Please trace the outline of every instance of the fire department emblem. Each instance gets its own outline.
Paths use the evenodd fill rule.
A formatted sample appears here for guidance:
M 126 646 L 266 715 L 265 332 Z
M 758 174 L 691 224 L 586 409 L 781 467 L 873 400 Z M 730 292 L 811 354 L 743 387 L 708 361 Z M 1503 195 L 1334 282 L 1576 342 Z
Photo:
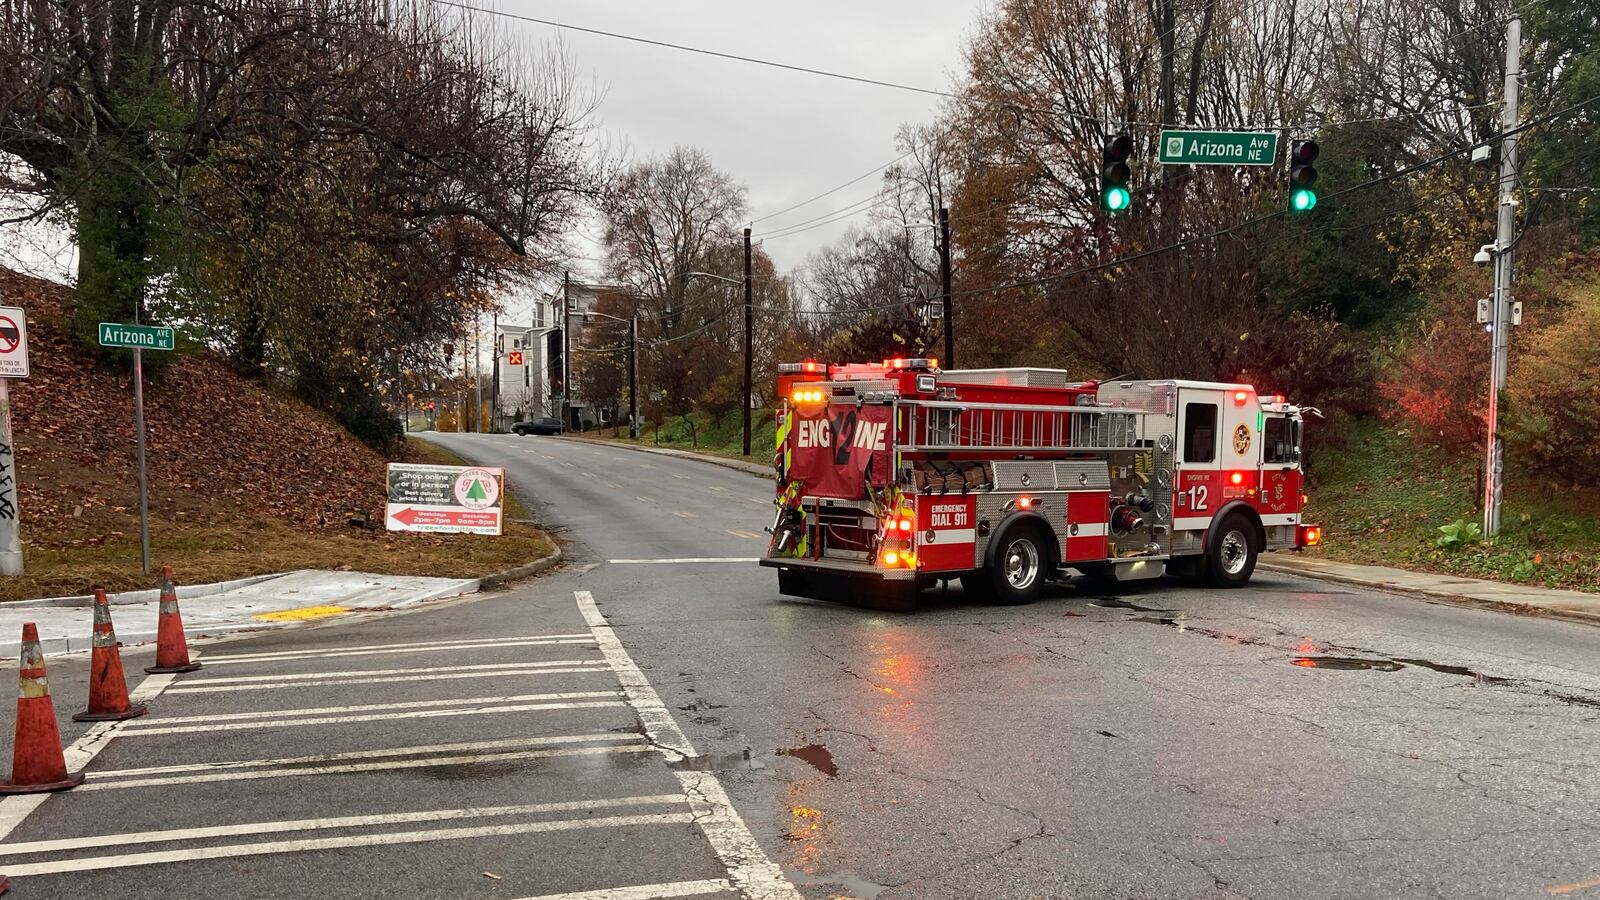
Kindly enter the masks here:
M 1233 447 L 1236 453 L 1242 455 L 1246 454 L 1250 446 L 1251 440 L 1251 433 L 1248 427 L 1241 423 L 1235 430 L 1233 436 Z

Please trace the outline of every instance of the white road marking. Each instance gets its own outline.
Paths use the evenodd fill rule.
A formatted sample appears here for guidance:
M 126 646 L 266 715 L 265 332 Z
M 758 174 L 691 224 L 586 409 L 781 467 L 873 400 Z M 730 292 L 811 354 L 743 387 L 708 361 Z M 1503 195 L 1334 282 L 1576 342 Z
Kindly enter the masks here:
M 598 477 L 595 473 L 584 471 L 582 473 L 585 478 L 594 479 Z
M 596 742 L 632 741 L 638 739 L 636 734 L 607 732 L 591 734 L 521 737 L 491 740 L 363 750 L 287 758 L 198 763 L 99 771 L 95 773 L 96 782 L 111 778 L 199 772 L 215 772 L 225 770 L 282 767 L 342 761 L 450 753 L 462 751 L 519 748 L 541 745 L 555 745 Z
M 188 681 L 176 688 L 172 688 L 170 692 L 188 691 L 190 685 L 214 685 L 297 680 L 309 678 L 333 678 L 421 673 L 533 668 L 550 668 L 572 666 L 595 666 L 604 669 L 607 664 L 602 660 L 574 660 L 561 660 L 475 664 L 446 666 L 426 668 L 380 669 L 376 670 L 364 669 L 329 672 L 301 672 L 208 678 L 204 677 Z
M 692 823 L 694 816 L 688 812 L 656 815 L 620 816 L 518 823 L 460 828 L 397 832 L 179 849 L 98 857 L 77 858 L 19 865 L 8 865 L 6 874 L 13 877 L 181 862 L 348 848 L 410 844 L 580 829 Z
M 694 819 L 730 875 L 735 888 L 753 900 L 802 900 L 800 893 L 783 877 L 782 870 L 767 857 L 729 800 L 715 776 L 709 772 L 674 772 L 694 808 Z M 653 744 L 670 761 L 699 756 L 654 689 L 625 650 L 589 591 L 574 591 L 575 599 L 601 650 L 612 667 Z
M 657 467 L 653 465 L 641 462 L 636 464 L 639 468 L 650 469 L 654 469 Z
M 620 484 L 613 481 L 606 481 L 607 486 L 613 489 L 623 489 L 623 485 Z
M 573 757 L 608 754 L 641 753 L 653 749 L 649 744 L 638 743 L 615 746 L 564 748 L 421 758 L 298 768 L 264 769 L 127 779 L 118 781 L 88 780 L 73 791 L 89 791 L 180 784 L 227 782 L 313 775 L 359 773 L 526 759 Z
M 635 499 L 644 502 L 652 503 L 656 502 L 654 498 L 643 496 L 636 495 Z
M 674 511 L 674 515 L 682 518 L 689 519 L 698 518 L 698 516 L 691 512 L 683 510 Z
M 710 772 L 674 771 L 689 798 L 695 820 L 727 870 L 736 889 L 752 900 L 801 900 L 801 895 L 785 877 L 780 867 L 768 858 L 732 805 L 716 777 Z
M 69 771 L 81 771 L 132 719 L 95 723 L 63 751 Z M 51 795 L 46 793 L 7 796 L 0 800 L 0 841 L 5 838 Z M 135 703 L 152 699 L 160 695 L 175 679 L 177 673 L 149 675 L 129 694 L 130 703 Z M 201 650 L 191 650 L 191 659 L 199 659 L 202 654 Z
M 129 727 L 134 730 L 188 723 L 211 723 L 228 720 L 249 720 L 320 716 L 433 707 L 478 706 L 517 703 L 597 699 L 618 697 L 620 692 L 614 690 L 571 692 L 401 701 L 388 703 L 223 713 L 138 720 Z
M 384 675 L 377 677 L 338 678 L 316 675 L 306 680 L 230 685 L 211 685 L 175 688 L 167 693 L 174 694 L 215 693 L 287 688 L 330 687 L 364 684 L 387 684 L 403 682 L 424 682 L 481 678 L 591 673 L 604 673 L 610 670 L 601 662 L 599 665 L 568 668 L 499 668 L 489 671 L 472 671 L 414 675 Z
M 752 557 L 743 557 L 739 558 L 671 558 L 649 559 L 611 559 L 606 562 L 613 564 L 671 564 L 694 563 L 745 563 L 758 562 L 760 558 Z
M 721 493 L 732 493 L 727 488 L 716 485 L 709 485 L 710 490 Z
M 687 803 L 687 798 L 680 794 L 657 795 L 488 807 L 425 810 L 410 812 L 288 820 L 117 834 L 106 834 L 0 845 L 0 855 L 16 855 L 134 844 L 145 844 L 267 834 L 447 820 L 532 815 L 555 812 L 568 812 L 636 806 L 649 806 Z
M 460 708 L 413 710 L 397 712 L 293 719 L 234 722 L 178 726 L 167 728 L 148 728 L 125 732 L 123 736 L 136 736 L 245 730 L 263 728 L 353 724 L 367 722 L 449 717 L 535 711 L 601 708 L 624 705 L 622 700 L 541 703 Z
M 726 879 L 666 883 L 598 889 L 598 890 L 541 895 L 536 897 L 521 898 L 521 900 L 653 900 L 659 898 L 692 897 L 735 890 L 732 883 Z
M 411 648 L 427 648 L 440 645 L 441 641 L 425 641 L 421 642 L 390 643 L 370 645 L 338 646 L 316 649 L 300 649 L 266 652 L 207 656 L 207 663 L 226 661 L 267 659 L 300 656 L 307 653 L 326 652 L 340 652 Z M 496 644 L 509 641 L 573 639 L 592 637 L 586 633 L 564 633 L 543 635 L 524 635 L 511 637 L 447 640 L 442 643 L 463 647 L 482 644 Z
M 407 654 L 470 649 L 495 649 L 507 647 L 593 644 L 591 637 L 556 639 L 503 639 L 486 646 L 487 642 L 474 642 L 470 644 L 445 643 L 384 649 L 358 649 L 330 648 L 326 650 L 302 651 L 280 656 L 232 656 L 215 658 L 207 661 L 207 665 L 224 665 L 245 662 L 276 662 L 302 659 L 335 658 L 403 653 Z

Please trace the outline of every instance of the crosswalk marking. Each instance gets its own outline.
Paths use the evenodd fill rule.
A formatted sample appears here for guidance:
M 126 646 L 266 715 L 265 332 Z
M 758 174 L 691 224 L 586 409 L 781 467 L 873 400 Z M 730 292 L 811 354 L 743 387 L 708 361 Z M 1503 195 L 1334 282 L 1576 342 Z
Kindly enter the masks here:
M 689 897 L 735 891 L 732 883 L 725 879 L 677 882 L 609 888 L 595 890 L 542 895 L 535 897 L 521 898 L 521 900 L 653 900 L 657 898 Z
M 502 739 L 375 749 L 286 758 L 197 763 L 95 771 L 95 783 L 100 783 L 103 779 L 168 774 L 295 766 L 339 761 L 452 753 L 462 751 L 533 747 L 551 745 L 632 741 L 637 739 L 637 734 L 605 732 L 588 734 L 516 737 Z
M 146 719 L 141 719 L 131 723 L 128 730 L 136 731 L 188 723 L 212 723 L 229 720 L 283 719 L 293 717 L 310 717 L 387 710 L 411 709 L 428 707 L 483 706 L 530 702 L 577 700 L 618 697 L 621 693 L 616 690 L 568 692 L 402 701 L 385 703 L 307 708 L 266 710 Z
M 325 650 L 293 651 L 267 656 L 245 655 L 207 658 L 206 666 L 235 664 L 246 662 L 277 662 L 303 659 L 336 658 L 403 653 L 410 654 L 470 649 L 494 649 L 510 647 L 592 644 L 592 637 L 572 637 L 568 638 L 550 638 L 498 639 L 486 641 L 456 642 L 439 642 L 366 649 L 333 648 Z
M 450 671 L 411 675 L 383 675 L 378 677 L 334 678 L 319 675 L 301 680 L 243 684 L 203 685 L 170 689 L 169 694 L 215 693 L 290 688 L 319 687 L 335 687 L 360 684 L 455 680 L 479 678 L 591 673 L 604 673 L 610 670 L 602 663 L 598 665 L 562 668 L 540 667 L 495 668 L 487 671 Z
M 467 708 L 425 709 L 355 715 L 213 723 L 167 727 L 154 727 L 125 731 L 123 736 L 143 736 L 325 725 L 342 725 L 380 721 L 437 718 L 523 712 L 601 708 L 622 706 L 626 703 L 621 699 L 573 702 L 562 702 L 507 705 L 489 705 Z
M 619 816 L 517 823 L 445 829 L 434 829 L 191 848 L 96 857 L 83 857 L 7 866 L 6 874 L 13 877 L 141 866 L 157 864 L 335 849 L 395 845 L 583 829 L 693 823 L 694 817 L 689 812 L 651 815 Z
M 112 781 L 88 780 L 73 790 L 80 792 L 166 785 L 229 782 L 315 775 L 327 775 L 425 768 L 526 759 L 578 757 L 648 752 L 653 749 L 649 744 L 636 743 L 614 746 L 562 748 L 405 759 L 311 767 L 267 769 L 139 778 Z
M 455 665 L 423 668 L 411 667 L 396 669 L 359 669 L 331 672 L 306 673 L 300 672 L 214 677 L 195 676 L 195 680 L 185 682 L 178 688 L 169 688 L 167 694 L 192 685 L 237 684 L 317 678 L 331 678 L 441 672 L 579 666 L 606 666 L 604 660 L 567 659 L 565 660 L 528 661 Z
M 0 845 L 0 857 L 68 850 L 82 850 L 101 847 L 197 840 L 215 838 L 435 821 L 514 816 L 639 806 L 686 804 L 689 798 L 679 794 L 654 795 L 500 806 L 424 810 L 407 812 L 247 823 L 145 832 L 94 835 Z
M 456 646 L 466 646 L 482 644 L 495 644 L 507 641 L 570 639 L 591 637 L 586 632 L 473 639 L 452 639 L 442 642 Z M 226 660 L 263 660 L 298 656 L 310 652 L 320 652 L 315 649 L 301 648 L 290 650 L 224 655 L 207 655 L 206 662 L 210 664 Z M 349 646 L 338 646 L 323 648 L 328 652 L 340 652 L 411 648 L 426 648 L 438 645 L 441 641 L 423 641 Z

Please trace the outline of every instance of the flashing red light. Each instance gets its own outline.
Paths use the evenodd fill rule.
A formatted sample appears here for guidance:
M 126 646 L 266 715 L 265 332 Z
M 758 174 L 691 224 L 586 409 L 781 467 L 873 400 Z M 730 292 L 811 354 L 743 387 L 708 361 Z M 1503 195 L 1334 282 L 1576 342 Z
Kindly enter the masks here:
M 1300 501 L 1302 506 L 1306 505 L 1309 500 L 1309 496 L 1303 492 L 1300 496 Z
M 929 368 L 937 369 L 939 366 L 939 360 L 936 358 L 929 358 L 928 363 Z
M 1233 472 L 1230 476 L 1230 482 L 1234 485 L 1241 485 L 1244 479 L 1243 473 L 1239 472 Z
M 913 530 L 914 525 L 910 519 L 903 518 L 897 521 L 897 529 L 902 532 L 909 533 Z
M 1319 526 L 1311 525 L 1303 525 L 1300 529 L 1301 545 L 1307 547 L 1319 545 L 1322 535 L 1322 531 Z
M 885 551 L 882 555 L 882 560 L 885 565 L 892 566 L 897 565 L 900 557 L 898 551 Z
M 1233 395 L 1233 400 L 1236 406 L 1241 406 L 1245 405 L 1250 394 L 1246 391 L 1240 390 L 1235 392 Z
M 1282 404 L 1286 402 L 1286 396 L 1281 394 L 1277 394 L 1273 396 L 1273 402 L 1277 404 Z
M 1019 509 L 1028 509 L 1032 507 L 1035 502 L 1033 498 L 1026 496 L 1019 496 L 1016 501 L 1016 504 Z

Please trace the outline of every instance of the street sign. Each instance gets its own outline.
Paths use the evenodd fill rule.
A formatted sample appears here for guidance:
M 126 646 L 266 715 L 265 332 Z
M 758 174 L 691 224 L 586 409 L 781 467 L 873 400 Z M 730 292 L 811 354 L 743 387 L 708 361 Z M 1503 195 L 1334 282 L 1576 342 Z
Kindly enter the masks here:
M 0 307 L 0 378 L 26 378 L 29 374 L 25 311 L 16 307 Z
M 512 366 L 522 366 L 524 363 L 524 353 L 520 350 L 514 350 L 508 352 L 508 364 Z
M 396 531 L 498 535 L 502 533 L 503 517 L 503 469 L 471 466 L 465 467 L 399 463 L 389 463 L 387 475 L 388 499 L 385 518 L 387 530 Z
M 1160 134 L 1159 149 L 1159 163 L 1166 165 L 1194 164 L 1199 165 L 1272 165 L 1276 159 L 1277 134 L 1270 132 L 1240 132 L 1165 130 Z
M 156 350 L 174 350 L 174 333 L 173 328 L 101 322 L 98 328 L 99 342 L 101 346 Z

